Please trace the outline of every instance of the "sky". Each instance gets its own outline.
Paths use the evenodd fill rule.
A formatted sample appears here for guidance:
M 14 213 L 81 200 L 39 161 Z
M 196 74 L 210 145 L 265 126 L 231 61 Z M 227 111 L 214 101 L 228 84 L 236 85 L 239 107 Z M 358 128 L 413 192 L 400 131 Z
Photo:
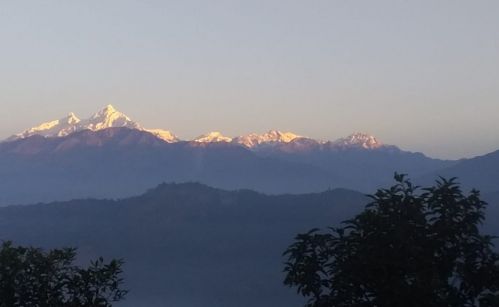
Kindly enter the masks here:
M 207 1 L 128 1 L 26 1 L 0 0 L 0 108 L 1 112 L 0 139 L 40 123 L 63 117 L 71 111 L 84 118 L 110 103 L 146 127 L 168 129 L 182 138 L 191 138 L 210 131 L 220 131 L 229 136 L 278 129 L 316 138 L 333 140 L 355 132 L 369 132 L 388 144 L 394 144 L 406 150 L 422 152 L 432 157 L 453 159 L 481 155 L 499 148 L 499 1 L 381 1 L 302 1 L 289 0 Z

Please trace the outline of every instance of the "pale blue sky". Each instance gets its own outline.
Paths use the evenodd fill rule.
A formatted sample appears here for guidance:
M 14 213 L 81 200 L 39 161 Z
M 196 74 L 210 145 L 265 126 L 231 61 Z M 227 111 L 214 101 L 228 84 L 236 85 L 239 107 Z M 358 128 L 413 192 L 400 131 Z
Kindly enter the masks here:
M 71 111 L 83 118 L 110 103 L 147 127 L 169 129 L 181 137 L 190 138 L 211 130 L 219 130 L 230 136 L 273 129 L 289 130 L 303 135 L 324 139 L 335 139 L 355 131 L 371 132 L 386 143 L 396 144 L 405 149 L 423 152 L 433 157 L 455 158 L 472 156 L 499 149 L 499 1 L 312 1 L 274 0 L 222 1 L 8 1 L 0 1 L 0 104 L 3 116 L 0 126 L 0 139 L 40 122 L 61 117 Z

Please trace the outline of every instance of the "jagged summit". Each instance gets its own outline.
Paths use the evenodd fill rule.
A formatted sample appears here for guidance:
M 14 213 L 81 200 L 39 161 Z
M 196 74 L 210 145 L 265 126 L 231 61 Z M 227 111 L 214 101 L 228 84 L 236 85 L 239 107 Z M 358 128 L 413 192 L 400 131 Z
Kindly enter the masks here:
M 341 138 L 331 143 L 333 147 L 346 148 L 355 148 L 374 149 L 382 147 L 383 143 L 381 142 L 375 137 L 369 134 L 357 132 L 350 135 L 344 138 Z
M 106 113 L 108 114 L 117 112 L 117 110 L 110 104 L 109 104 L 103 108 L 99 113 Z
M 176 135 L 171 132 L 167 130 L 159 129 L 142 129 L 145 131 L 150 133 L 154 135 L 160 139 L 168 143 L 174 143 L 180 141 L 180 140 Z
M 66 122 L 70 124 L 76 124 L 80 122 L 80 119 L 72 112 L 70 112 L 65 119 Z
M 25 138 L 36 135 L 40 135 L 44 137 L 62 137 L 78 131 L 88 130 L 97 131 L 110 128 L 122 127 L 150 132 L 159 138 L 167 142 L 177 141 L 179 139 L 169 131 L 157 129 L 150 130 L 142 128 L 140 124 L 132 120 L 126 115 L 118 111 L 111 105 L 107 105 L 107 106 L 95 113 L 90 118 L 81 120 L 73 113 L 69 113 L 68 116 L 62 119 L 43 123 L 37 126 L 26 130 L 7 139 L 9 141 Z
M 67 116 L 61 119 L 52 121 L 46 122 L 34 127 L 30 128 L 7 139 L 8 141 L 13 140 L 29 137 L 35 135 L 40 135 L 46 137 L 60 137 L 65 136 L 77 131 L 77 127 L 81 120 L 73 113 L 69 113 Z
M 198 137 L 193 140 L 195 142 L 203 143 L 207 143 L 216 142 L 214 143 L 223 142 L 227 142 L 227 143 L 232 141 L 232 138 L 224 136 L 221 132 L 215 131 L 213 131 Z
M 266 133 L 261 134 L 257 134 L 253 133 L 235 138 L 234 138 L 233 142 L 237 143 L 250 148 L 263 144 L 268 143 L 288 143 L 296 139 L 302 137 L 298 135 L 290 132 L 283 132 L 276 130 L 271 130 Z
M 118 111 L 111 105 L 107 105 L 106 107 L 96 113 L 88 119 L 81 122 L 81 130 L 87 129 L 95 131 L 115 127 L 125 127 L 133 129 L 142 129 L 140 125 L 132 120 L 124 114 Z

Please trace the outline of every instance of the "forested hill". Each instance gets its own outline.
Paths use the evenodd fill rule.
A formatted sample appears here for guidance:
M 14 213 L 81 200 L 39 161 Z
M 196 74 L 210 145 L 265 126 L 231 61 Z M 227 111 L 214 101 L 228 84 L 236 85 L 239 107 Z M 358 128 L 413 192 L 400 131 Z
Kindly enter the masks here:
M 315 227 L 324 227 L 336 224 L 360 211 L 368 200 L 363 194 L 346 190 L 334 190 L 313 194 L 269 196 L 246 190 L 228 192 L 193 183 L 189 184 L 163 184 L 141 196 L 120 200 L 77 200 L 65 202 L 0 208 L 0 240 L 10 239 L 17 243 L 45 247 L 78 246 L 82 260 L 99 256 L 124 258 L 127 286 L 131 291 L 127 300 L 122 306 L 230 307 L 235 306 L 282 306 L 299 305 L 300 299 L 294 292 L 282 285 L 283 252 L 297 233 L 305 232 Z

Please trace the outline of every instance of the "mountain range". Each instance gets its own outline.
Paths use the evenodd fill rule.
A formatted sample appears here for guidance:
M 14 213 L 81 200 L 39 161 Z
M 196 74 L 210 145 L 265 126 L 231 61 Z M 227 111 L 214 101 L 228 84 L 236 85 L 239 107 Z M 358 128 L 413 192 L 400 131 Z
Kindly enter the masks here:
M 78 247 L 79 262 L 84 262 L 97 257 L 124 258 L 126 287 L 131 290 L 127 300 L 115 306 L 240 307 L 261 306 L 297 306 L 305 304 L 296 292 L 282 286 L 283 252 L 297 234 L 318 227 L 334 226 L 360 212 L 369 200 L 364 194 L 391 185 L 394 172 L 408 173 L 415 183 L 429 185 L 439 176 L 458 177 L 466 189 L 475 187 L 483 191 L 484 199 L 490 202 L 484 227 L 488 234 L 499 235 L 499 228 L 493 218 L 499 214 L 499 151 L 473 158 L 452 161 L 433 159 L 421 153 L 407 152 L 393 145 L 386 145 L 373 136 L 359 132 L 335 141 L 321 141 L 291 133 L 274 130 L 261 134 L 254 133 L 236 137 L 228 137 L 219 132 L 208 133 L 192 140 L 182 140 L 167 130 L 145 128 L 111 106 L 107 106 L 87 119 L 80 119 L 72 113 L 60 120 L 51 121 L 26 130 L 0 143 L 0 206 L 0 240 L 13 240 L 17 244 L 51 248 L 70 246 Z
M 219 132 L 210 132 L 191 140 L 182 140 L 170 131 L 161 129 L 147 129 L 142 127 L 142 125 L 132 120 L 128 116 L 117 110 L 112 105 L 108 105 L 89 118 L 81 120 L 72 112 L 64 118 L 43 123 L 31 128 L 25 130 L 8 138 L 7 141 L 12 141 L 27 138 L 32 136 L 55 137 L 64 137 L 76 132 L 88 130 L 93 131 L 97 131 L 112 128 L 127 128 L 147 132 L 166 142 L 171 143 L 186 141 L 201 143 L 229 143 L 238 144 L 247 148 L 255 149 L 266 148 L 270 145 L 291 144 L 298 146 L 304 147 L 308 146 L 312 148 L 317 146 L 326 147 L 334 149 L 357 148 L 374 149 L 383 147 L 385 146 L 373 136 L 362 133 L 355 133 L 345 138 L 339 139 L 333 142 L 316 140 L 298 135 L 294 133 L 275 130 L 271 130 L 263 134 L 252 133 L 234 138 L 225 136 Z
M 192 140 L 182 140 L 169 131 L 160 129 L 147 129 L 109 105 L 87 119 L 80 119 L 72 113 L 64 119 L 47 122 L 19 133 L 0 143 L 0 178 L 5 178 L 0 184 L 0 205 L 42 202 L 92 197 L 105 198 L 121 198 L 138 194 L 161 182 L 201 182 L 218 188 L 233 189 L 250 189 L 269 194 L 318 192 L 333 188 L 345 188 L 367 193 L 390 182 L 394 172 L 408 173 L 416 182 L 427 183 L 442 175 L 448 177 L 456 176 L 469 188 L 475 187 L 488 193 L 499 191 L 499 151 L 477 158 L 450 161 L 430 158 L 421 153 L 415 153 L 402 150 L 396 146 L 384 144 L 375 137 L 364 133 L 358 133 L 333 141 L 316 140 L 293 133 L 274 130 L 261 134 L 254 133 L 236 137 L 228 137 L 218 132 L 208 133 Z

